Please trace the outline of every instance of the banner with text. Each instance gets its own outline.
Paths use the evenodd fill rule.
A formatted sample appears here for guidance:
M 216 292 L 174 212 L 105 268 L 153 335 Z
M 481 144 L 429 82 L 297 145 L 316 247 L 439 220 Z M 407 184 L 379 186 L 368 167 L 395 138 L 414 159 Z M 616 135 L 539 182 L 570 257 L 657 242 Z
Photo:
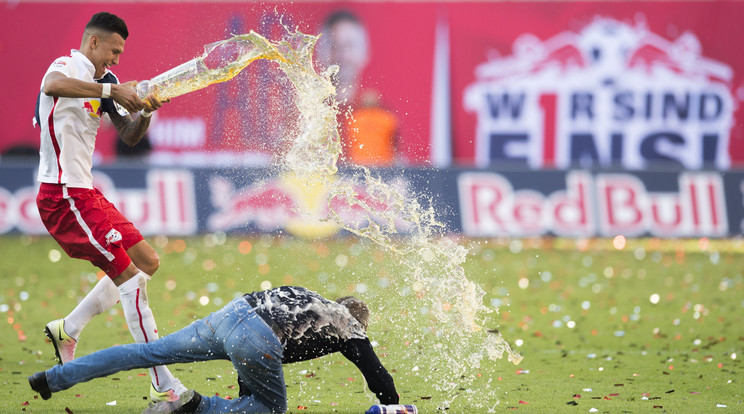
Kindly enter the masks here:
M 416 198 L 423 205 L 431 204 L 438 221 L 445 223 L 447 231 L 475 237 L 522 237 L 552 235 L 567 237 L 655 236 L 660 237 L 731 237 L 741 235 L 744 225 L 744 172 L 614 172 L 571 170 L 565 172 L 419 169 L 381 169 L 372 172 L 404 199 Z M 327 238 L 342 233 L 340 226 L 330 218 L 329 209 L 333 209 L 345 225 L 364 226 L 367 212 L 358 205 L 344 205 L 341 200 L 328 201 L 328 193 L 336 184 L 351 183 L 355 194 L 369 206 L 384 212 L 392 206 L 382 205 L 354 175 L 355 170 L 343 170 L 329 183 L 308 183 L 290 175 L 275 175 L 272 169 L 254 168 L 229 169 L 129 168 L 116 167 L 95 169 L 94 184 L 146 235 L 189 235 L 214 232 L 237 233 L 284 233 L 303 238 Z M 35 199 L 38 186 L 34 167 L 0 165 L 0 233 L 47 234 L 36 209 Z M 405 222 L 396 224 L 403 235 L 406 231 Z
M 327 29 L 315 52 L 319 69 L 336 62 L 340 65 L 338 95 L 344 116 L 338 117 L 348 162 L 367 159 L 365 153 L 387 154 L 389 165 L 420 165 L 544 169 L 586 168 L 720 170 L 744 166 L 744 54 L 739 53 L 738 40 L 744 38 L 744 2 L 735 1 L 469 2 L 272 2 L 245 2 L 215 3 L 182 2 L 106 3 L 106 9 L 125 18 L 131 31 L 118 66 L 111 68 L 122 81 L 148 79 L 202 53 L 204 44 L 253 30 L 277 40 L 288 27 L 315 34 Z M 149 131 L 152 164 L 185 166 L 268 165 L 294 138 L 297 112 L 292 103 L 294 92 L 275 64 L 257 60 L 234 79 L 175 99 L 158 111 Z M 98 3 L 7 2 L 0 17 L 0 55 L 7 64 L 0 67 L 0 74 L 5 80 L 0 117 L 0 154 L 38 149 L 39 131 L 30 123 L 43 74 L 55 59 L 79 47 L 85 22 L 101 8 Z M 105 163 L 116 159 L 115 130 L 106 124 L 97 141 L 97 160 Z

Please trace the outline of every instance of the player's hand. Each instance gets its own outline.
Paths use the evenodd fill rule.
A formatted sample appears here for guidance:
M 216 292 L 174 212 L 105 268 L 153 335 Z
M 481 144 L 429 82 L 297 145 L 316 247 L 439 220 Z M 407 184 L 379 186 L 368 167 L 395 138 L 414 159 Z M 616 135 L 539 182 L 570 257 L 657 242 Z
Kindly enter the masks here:
M 145 102 L 145 111 L 152 112 L 161 108 L 164 103 L 170 103 L 170 98 L 165 99 L 161 100 L 157 98 L 154 94 L 151 94 L 146 97 Z
M 123 84 L 112 84 L 111 97 L 113 99 L 126 109 L 130 113 L 134 113 L 146 107 L 145 104 L 138 97 L 135 89 L 138 82 L 136 81 L 131 81 Z

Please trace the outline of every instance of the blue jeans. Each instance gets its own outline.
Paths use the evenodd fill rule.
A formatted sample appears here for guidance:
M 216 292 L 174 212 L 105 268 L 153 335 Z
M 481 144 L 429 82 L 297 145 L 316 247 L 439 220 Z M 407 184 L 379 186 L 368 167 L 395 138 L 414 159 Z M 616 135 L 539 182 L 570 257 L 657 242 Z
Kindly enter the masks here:
M 237 298 L 221 309 L 176 332 L 149 343 L 121 345 L 99 351 L 73 360 L 63 365 L 58 365 L 46 371 L 48 384 L 52 392 L 68 389 L 78 383 L 113 374 L 120 371 L 170 364 L 221 359 L 231 361 L 241 379 L 250 390 L 252 395 L 226 400 L 216 396 L 210 397 L 204 396 L 197 410 L 198 413 L 223 413 L 230 412 L 253 413 L 286 412 L 287 408 L 286 389 L 283 377 L 282 364 L 283 351 L 281 343 L 268 325 L 260 318 L 243 298 Z

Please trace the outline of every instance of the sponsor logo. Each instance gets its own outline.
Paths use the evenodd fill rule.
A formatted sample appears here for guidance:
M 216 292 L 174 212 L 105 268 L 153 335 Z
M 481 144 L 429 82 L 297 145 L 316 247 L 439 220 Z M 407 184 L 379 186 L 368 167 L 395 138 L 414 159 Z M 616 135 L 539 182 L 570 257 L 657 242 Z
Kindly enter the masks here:
M 717 173 L 683 173 L 678 175 L 676 191 L 652 191 L 636 176 L 620 173 L 591 175 L 587 172 L 572 172 L 567 175 L 565 188 L 546 195 L 530 189 L 515 190 L 510 182 L 498 173 L 462 173 L 458 178 L 459 199 L 464 234 L 475 236 L 536 236 L 550 234 L 569 236 L 589 237 L 598 235 L 611 237 L 616 235 L 639 236 L 647 234 L 673 237 L 724 236 L 729 232 L 723 180 Z
M 661 163 L 692 169 L 707 167 L 725 169 L 730 166 L 729 141 L 735 107 L 731 84 L 733 72 L 730 66 L 703 56 L 700 43 L 694 33 L 686 32 L 671 41 L 654 34 L 641 21 L 633 25 L 611 19 L 599 17 L 579 32 L 563 32 L 542 41 L 532 34 L 524 34 L 513 43 L 513 55 L 493 59 L 478 66 L 475 71 L 476 80 L 464 92 L 464 106 L 476 114 L 476 164 L 483 167 L 499 163 L 520 163 L 534 168 L 607 167 L 642 169 Z
M 210 231 L 225 231 L 254 228 L 260 231 L 272 231 L 285 230 L 295 236 L 313 239 L 329 237 L 342 230 L 335 220 L 352 229 L 362 229 L 373 221 L 380 220 L 383 213 L 392 209 L 391 201 L 369 192 L 365 186 L 346 178 L 325 182 L 321 180 L 300 180 L 291 175 L 253 182 L 240 189 L 236 189 L 232 181 L 220 176 L 214 176 L 209 181 L 211 200 L 215 211 L 208 217 L 207 226 Z M 357 202 L 352 202 L 337 194 L 329 200 L 330 188 L 332 186 L 347 186 Z M 403 178 L 397 178 L 390 183 L 403 198 L 407 196 L 407 181 Z M 403 232 L 410 230 L 410 224 L 401 220 L 396 223 L 396 228 Z M 335 213 L 335 217 L 331 219 L 331 209 Z
M 90 100 L 85 102 L 83 106 L 84 110 L 92 117 L 96 118 L 100 118 L 102 114 L 101 101 L 93 99 L 95 100 Z
M 107 244 L 117 244 L 122 240 L 122 236 L 120 232 L 115 229 L 111 229 L 105 236 Z

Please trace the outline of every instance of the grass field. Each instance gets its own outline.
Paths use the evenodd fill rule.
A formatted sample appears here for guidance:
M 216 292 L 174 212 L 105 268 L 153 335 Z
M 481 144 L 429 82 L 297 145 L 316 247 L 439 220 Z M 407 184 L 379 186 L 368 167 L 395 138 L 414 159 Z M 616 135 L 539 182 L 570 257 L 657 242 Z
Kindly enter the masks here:
M 404 284 L 398 259 L 392 253 L 355 238 L 310 243 L 286 237 L 232 237 L 211 235 L 185 239 L 160 237 L 149 239 L 161 255 L 161 266 L 148 288 L 161 334 L 172 332 L 220 307 L 239 293 L 284 284 L 302 285 L 333 298 L 353 292 L 368 302 L 374 314 L 369 332 L 384 365 L 391 371 L 403 403 L 415 403 L 421 412 L 483 413 L 516 410 L 520 412 L 630 412 L 744 412 L 744 383 L 741 378 L 744 341 L 744 242 L 740 240 L 614 240 L 464 240 L 471 252 L 465 264 L 466 276 L 485 290 L 484 304 L 500 307 L 500 312 L 482 316 L 483 329 L 497 329 L 525 359 L 517 366 L 503 360 L 447 367 L 443 362 L 454 348 L 477 355 L 479 342 L 437 335 L 437 322 L 427 316 L 427 305 Z M 44 402 L 28 388 L 26 376 L 53 365 L 53 351 L 41 332 L 46 321 L 65 316 L 97 280 L 96 269 L 84 261 L 69 259 L 49 237 L 8 236 L 0 238 L 0 316 L 0 381 L 2 388 L 1 412 L 137 413 L 146 406 L 149 377 L 145 370 L 126 372 L 75 386 Z M 361 413 L 376 401 L 357 370 L 341 356 L 330 356 L 284 367 L 291 413 Z M 229 363 L 220 361 L 172 366 L 173 371 L 186 385 L 206 394 L 237 396 L 235 376 Z M 98 317 L 86 327 L 78 347 L 77 356 L 116 344 L 132 342 L 119 306 Z

